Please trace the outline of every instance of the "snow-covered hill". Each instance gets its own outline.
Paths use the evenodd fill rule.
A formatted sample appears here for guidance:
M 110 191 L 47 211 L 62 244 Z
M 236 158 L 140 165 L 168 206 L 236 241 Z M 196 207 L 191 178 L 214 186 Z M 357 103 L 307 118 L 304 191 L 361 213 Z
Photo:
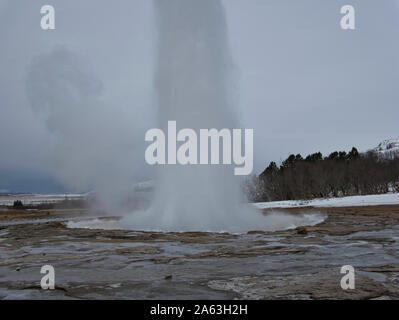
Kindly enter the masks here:
M 399 138 L 395 139 L 390 139 L 382 141 L 377 147 L 372 150 L 381 154 L 389 154 L 399 152 Z

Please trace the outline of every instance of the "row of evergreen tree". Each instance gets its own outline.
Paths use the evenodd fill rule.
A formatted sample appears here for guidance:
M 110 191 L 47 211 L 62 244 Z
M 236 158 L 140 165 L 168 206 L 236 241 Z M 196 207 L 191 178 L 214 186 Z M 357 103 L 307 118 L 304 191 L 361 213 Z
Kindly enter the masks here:
M 257 177 L 253 177 L 246 185 L 246 191 L 251 201 L 268 201 L 308 199 L 330 197 L 386 193 L 390 191 L 399 192 L 399 153 L 385 155 L 372 151 L 360 154 L 354 146 L 350 152 L 336 151 L 325 157 L 319 152 L 309 155 L 304 158 L 299 154 L 292 154 L 278 166 L 275 162 L 271 162 L 267 168 Z

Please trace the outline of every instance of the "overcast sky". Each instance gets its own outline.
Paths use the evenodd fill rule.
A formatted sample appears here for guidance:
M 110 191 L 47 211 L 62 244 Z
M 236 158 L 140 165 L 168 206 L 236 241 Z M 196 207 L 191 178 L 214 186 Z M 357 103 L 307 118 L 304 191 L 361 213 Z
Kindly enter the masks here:
M 242 126 L 254 129 L 255 173 L 261 172 L 271 160 L 278 162 L 292 153 L 305 154 L 318 151 L 327 154 L 337 149 L 347 149 L 356 146 L 363 151 L 375 146 L 384 139 L 399 137 L 398 121 L 399 117 L 399 6 L 397 0 L 328 0 L 224 0 L 232 54 L 235 64 L 239 114 Z M 0 0 L 0 189 L 17 191 L 19 184 L 11 177 L 17 172 L 36 172 L 37 177 L 53 176 L 54 170 L 54 152 L 60 130 L 64 133 L 71 129 L 60 129 L 57 124 L 63 113 L 52 114 L 35 107 L 29 95 L 29 87 L 42 85 L 40 80 L 58 64 L 67 61 L 69 67 L 79 69 L 73 76 L 94 79 L 97 84 L 94 101 L 101 101 L 103 118 L 113 123 L 116 134 L 136 135 L 135 139 L 143 139 L 142 131 L 153 126 L 154 111 L 153 86 L 155 26 L 151 2 L 147 0 Z M 43 4 L 52 4 L 56 11 L 56 30 L 44 31 L 40 28 L 40 9 Z M 340 25 L 340 7 L 346 4 L 354 5 L 356 12 L 356 30 L 341 30 Z M 43 97 L 49 89 L 53 97 L 58 79 L 44 79 L 40 93 Z M 135 170 L 137 180 L 145 179 L 151 176 L 147 167 L 141 162 Z M 33 66 L 44 69 L 44 75 L 31 77 Z M 125 128 L 126 119 L 132 119 L 132 132 Z M 115 141 L 102 139 L 104 145 Z M 140 160 L 145 152 L 137 151 Z M 62 77 L 63 72 L 57 71 L 56 75 Z M 100 144 L 92 147 L 102 148 Z

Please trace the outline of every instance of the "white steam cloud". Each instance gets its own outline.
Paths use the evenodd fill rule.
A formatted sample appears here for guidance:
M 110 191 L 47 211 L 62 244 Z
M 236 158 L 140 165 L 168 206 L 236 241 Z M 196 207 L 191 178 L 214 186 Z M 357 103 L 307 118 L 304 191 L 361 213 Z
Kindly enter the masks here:
M 56 142 L 52 155 L 53 173 L 66 186 L 77 191 L 84 191 L 93 190 L 97 192 L 102 203 L 108 207 L 119 207 L 132 189 L 134 178 L 137 173 L 144 148 L 142 136 L 144 131 L 140 126 L 140 115 L 135 113 L 129 105 L 116 105 L 112 103 L 108 103 L 102 99 L 103 85 L 91 69 L 89 62 L 64 47 L 57 47 L 50 53 L 36 57 L 32 62 L 28 73 L 26 87 L 28 99 L 34 111 L 45 118 L 48 128 L 56 138 Z

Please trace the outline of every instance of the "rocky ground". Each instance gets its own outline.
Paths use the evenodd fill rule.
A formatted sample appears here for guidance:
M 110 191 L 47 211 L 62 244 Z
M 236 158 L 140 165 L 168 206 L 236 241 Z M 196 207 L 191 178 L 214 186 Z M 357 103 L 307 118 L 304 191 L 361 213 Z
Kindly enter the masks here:
M 179 233 L 164 233 L 115 230 L 72 229 L 67 227 L 67 222 L 87 214 L 86 210 L 44 210 L 38 211 L 16 210 L 0 210 L 0 298 L 9 299 L 237 299 L 399 299 L 399 205 L 361 207 L 284 209 L 285 212 L 298 213 L 317 211 L 328 214 L 328 218 L 321 224 L 311 227 L 302 227 L 292 230 L 273 232 L 252 231 L 241 235 L 193 232 Z M 56 275 L 56 290 L 42 290 L 40 286 L 40 268 L 48 264 L 54 266 Z M 340 270 L 343 265 L 352 265 L 355 269 L 356 289 L 344 291 L 340 285 L 341 277 Z

